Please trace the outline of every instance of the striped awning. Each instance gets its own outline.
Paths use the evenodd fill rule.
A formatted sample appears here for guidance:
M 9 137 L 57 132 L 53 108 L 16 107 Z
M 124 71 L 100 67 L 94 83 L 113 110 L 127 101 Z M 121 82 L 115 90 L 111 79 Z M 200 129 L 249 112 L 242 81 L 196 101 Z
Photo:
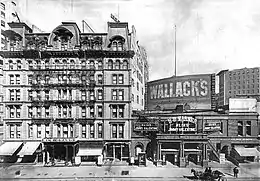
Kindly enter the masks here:
M 27 142 L 23 147 L 19 153 L 17 155 L 23 156 L 26 155 L 33 155 L 33 154 L 39 146 L 41 142 Z
M 0 146 L 0 155 L 5 156 L 9 156 L 13 155 L 18 148 L 24 143 L 22 142 L 5 142 L 4 144 Z
M 256 149 L 258 148 L 251 148 L 239 147 L 235 147 L 235 149 L 238 153 L 240 156 L 260 156 L 260 152 Z
M 77 156 L 98 156 L 102 155 L 102 148 L 79 148 L 79 153 L 78 151 Z

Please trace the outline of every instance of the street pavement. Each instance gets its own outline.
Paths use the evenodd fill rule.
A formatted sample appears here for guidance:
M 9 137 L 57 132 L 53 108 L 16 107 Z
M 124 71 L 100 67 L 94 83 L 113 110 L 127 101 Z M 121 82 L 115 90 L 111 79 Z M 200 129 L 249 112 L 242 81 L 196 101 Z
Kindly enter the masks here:
M 167 165 L 160 167 L 156 167 L 148 162 L 147 167 L 127 166 L 117 166 L 115 165 L 98 167 L 96 166 L 63 167 L 45 167 L 37 165 L 8 165 L 0 167 L 0 178 L 3 180 L 58 180 L 105 180 L 117 181 L 122 180 L 145 180 L 179 180 L 181 181 L 188 180 L 187 178 L 183 178 L 183 176 L 192 176 L 190 171 L 192 167 L 197 170 L 203 170 L 203 168 L 193 164 L 191 162 L 187 168 L 179 168 L 175 166 L 168 163 Z M 234 178 L 232 171 L 234 167 L 231 163 L 221 164 L 214 162 L 210 162 L 209 164 L 212 168 L 212 170 L 218 170 L 223 172 L 226 176 L 227 180 L 260 180 L 260 163 L 245 164 L 241 164 L 239 168 L 239 178 Z M 20 174 L 14 174 L 18 171 L 20 171 Z

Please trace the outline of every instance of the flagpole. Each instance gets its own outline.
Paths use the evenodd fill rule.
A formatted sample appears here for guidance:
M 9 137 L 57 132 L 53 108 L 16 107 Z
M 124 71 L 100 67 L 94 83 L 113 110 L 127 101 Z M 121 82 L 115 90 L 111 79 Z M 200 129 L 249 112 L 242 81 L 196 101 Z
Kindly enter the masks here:
M 176 28 L 177 30 L 176 25 L 174 25 L 175 33 L 174 45 L 175 49 L 173 50 L 175 50 L 174 54 L 175 52 L 174 62 L 175 60 L 174 64 L 175 62 L 175 70 L 174 74 L 176 78 L 177 74 L 177 66 L 176 53 Z

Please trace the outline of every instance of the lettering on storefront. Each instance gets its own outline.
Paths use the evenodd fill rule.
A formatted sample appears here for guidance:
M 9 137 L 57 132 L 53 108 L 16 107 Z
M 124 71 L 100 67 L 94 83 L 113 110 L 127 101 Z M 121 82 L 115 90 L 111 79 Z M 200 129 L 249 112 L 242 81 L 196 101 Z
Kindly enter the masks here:
M 221 122 L 215 122 L 211 123 L 207 122 L 208 123 L 205 123 L 204 127 L 204 131 L 220 131 L 221 129 Z
M 158 131 L 158 123 L 142 122 L 138 122 L 134 124 L 134 131 Z
M 197 130 L 197 121 L 196 119 L 192 117 L 183 116 L 180 116 L 176 117 L 172 117 L 167 119 L 167 120 L 169 124 L 169 130 L 167 131 L 180 132 L 196 132 Z
M 44 137 L 43 142 L 74 142 L 75 140 L 75 138 L 45 138 Z

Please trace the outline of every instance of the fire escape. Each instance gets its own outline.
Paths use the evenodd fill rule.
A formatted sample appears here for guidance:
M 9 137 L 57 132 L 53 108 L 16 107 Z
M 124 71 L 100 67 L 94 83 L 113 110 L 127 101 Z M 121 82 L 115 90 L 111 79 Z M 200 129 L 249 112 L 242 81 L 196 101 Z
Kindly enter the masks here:
M 32 97 L 32 107 L 52 107 L 56 106 L 69 107 L 75 106 L 79 107 L 84 106 L 88 107 L 93 105 L 95 101 L 95 97 L 90 95 L 90 91 L 94 93 L 95 81 L 94 79 L 95 69 L 94 65 L 72 64 L 37 64 L 34 66 L 30 66 L 30 70 L 33 72 L 32 81 L 32 91 L 36 92 L 36 96 Z M 72 123 L 76 121 L 82 122 L 86 119 L 80 118 L 75 119 L 73 116 L 60 118 L 59 116 L 55 118 L 51 116 L 43 118 L 34 117 L 34 120 L 37 121 L 37 119 L 43 119 L 48 122 L 68 123 Z M 81 96 L 81 91 L 86 91 L 89 96 L 88 98 L 87 94 L 84 99 Z M 45 93 L 45 96 L 38 95 L 37 92 L 41 92 L 40 91 Z M 60 93 L 65 90 L 66 95 L 61 97 Z M 74 89 L 76 95 L 71 95 Z

